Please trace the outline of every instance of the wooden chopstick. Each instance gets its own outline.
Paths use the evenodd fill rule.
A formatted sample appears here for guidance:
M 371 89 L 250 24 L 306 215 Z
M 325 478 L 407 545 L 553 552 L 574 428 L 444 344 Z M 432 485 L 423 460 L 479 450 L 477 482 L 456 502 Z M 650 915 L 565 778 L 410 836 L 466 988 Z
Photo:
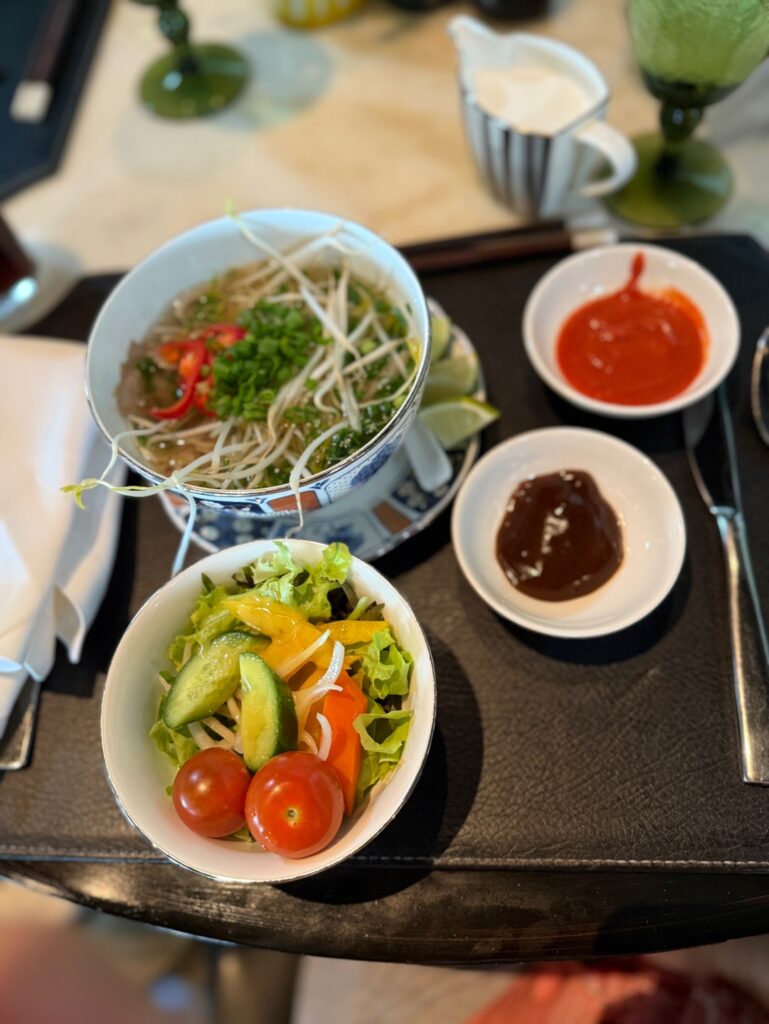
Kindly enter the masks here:
M 423 243 L 402 246 L 400 250 L 417 272 L 434 272 L 456 268 L 527 258 L 535 255 L 570 252 L 574 248 L 572 236 L 565 223 L 560 220 L 551 220 L 492 232 L 436 240 Z

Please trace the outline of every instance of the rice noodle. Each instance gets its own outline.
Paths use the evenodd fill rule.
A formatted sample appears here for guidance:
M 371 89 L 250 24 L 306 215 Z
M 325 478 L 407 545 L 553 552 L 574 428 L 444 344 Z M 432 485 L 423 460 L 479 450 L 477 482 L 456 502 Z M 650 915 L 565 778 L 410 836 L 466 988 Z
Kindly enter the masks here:
M 198 722 L 192 722 L 187 725 L 191 737 L 200 749 L 209 749 L 207 748 L 222 746 L 223 744 L 211 738 L 204 727 Z

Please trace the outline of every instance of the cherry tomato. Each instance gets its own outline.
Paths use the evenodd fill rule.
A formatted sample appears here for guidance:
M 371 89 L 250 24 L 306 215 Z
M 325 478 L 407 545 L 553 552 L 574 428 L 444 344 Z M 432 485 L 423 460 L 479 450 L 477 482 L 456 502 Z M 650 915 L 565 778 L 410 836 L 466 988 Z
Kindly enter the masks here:
M 202 750 L 195 754 L 181 767 L 174 780 L 172 797 L 175 808 L 181 820 L 195 833 L 208 837 L 224 837 L 240 829 L 245 824 L 244 807 L 251 776 L 240 757 L 230 751 L 215 747 Z
M 308 856 L 321 850 L 332 841 L 339 829 L 344 814 L 344 797 L 341 784 L 334 769 L 315 755 L 300 750 L 281 754 L 268 761 L 253 777 L 247 793 L 245 812 L 247 825 L 252 834 L 267 850 L 285 857 L 296 858 Z

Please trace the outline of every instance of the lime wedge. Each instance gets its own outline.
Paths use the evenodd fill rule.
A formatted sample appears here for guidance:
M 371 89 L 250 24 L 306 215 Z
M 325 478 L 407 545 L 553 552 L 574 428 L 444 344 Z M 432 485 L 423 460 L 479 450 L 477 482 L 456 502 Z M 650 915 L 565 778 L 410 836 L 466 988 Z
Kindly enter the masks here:
M 452 449 L 494 421 L 499 417 L 499 411 L 489 404 L 469 397 L 458 398 L 422 407 L 419 415 L 421 420 L 433 433 L 446 449 Z
M 451 339 L 451 321 L 447 317 L 431 314 L 431 354 L 430 359 L 431 365 L 442 358 L 445 354 L 449 346 Z
M 430 403 L 449 399 L 469 394 L 475 387 L 478 375 L 478 360 L 473 354 L 466 354 L 443 359 L 431 365 L 426 384 L 422 403 Z

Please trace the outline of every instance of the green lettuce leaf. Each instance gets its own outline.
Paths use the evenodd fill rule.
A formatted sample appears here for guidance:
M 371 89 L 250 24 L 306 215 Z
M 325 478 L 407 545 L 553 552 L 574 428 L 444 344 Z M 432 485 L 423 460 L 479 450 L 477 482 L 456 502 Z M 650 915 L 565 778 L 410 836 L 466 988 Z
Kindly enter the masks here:
M 367 647 L 362 661 L 363 689 L 371 697 L 377 700 L 382 700 L 390 696 L 405 696 L 409 689 L 409 678 L 413 660 L 411 655 L 401 649 L 389 629 L 375 632 Z
M 254 581 L 253 591 L 263 596 L 297 609 L 310 620 L 328 620 L 333 616 L 328 594 L 345 583 L 351 567 L 352 558 L 346 545 L 339 543 L 330 544 L 324 549 L 319 563 L 313 567 L 301 567 L 294 563 L 286 545 L 278 541 L 275 546 L 277 550 L 264 556 L 247 568 L 245 575 Z
M 168 649 L 168 656 L 177 671 L 192 653 L 217 636 L 234 628 L 238 620 L 230 611 L 222 606 L 223 600 L 233 594 L 233 588 L 224 585 L 214 586 L 207 577 L 203 577 L 203 590 L 183 632 L 176 637 Z
M 185 726 L 180 730 L 174 730 L 168 727 L 162 717 L 166 699 L 164 694 L 159 704 L 156 720 L 149 733 L 158 748 L 179 768 L 200 749 L 190 736 Z
M 396 710 L 387 712 L 374 701 L 369 700 L 369 711 L 358 716 L 353 723 L 354 727 L 360 738 L 363 751 L 357 787 L 356 803 L 360 803 L 368 790 L 376 783 L 387 777 L 394 769 L 400 759 L 409 731 L 412 712 L 408 710 Z
M 290 574 L 294 575 L 300 571 L 292 559 L 288 547 L 284 542 L 278 541 L 275 545 L 275 549 L 266 553 L 250 565 L 249 569 L 254 585 L 264 581 Z

